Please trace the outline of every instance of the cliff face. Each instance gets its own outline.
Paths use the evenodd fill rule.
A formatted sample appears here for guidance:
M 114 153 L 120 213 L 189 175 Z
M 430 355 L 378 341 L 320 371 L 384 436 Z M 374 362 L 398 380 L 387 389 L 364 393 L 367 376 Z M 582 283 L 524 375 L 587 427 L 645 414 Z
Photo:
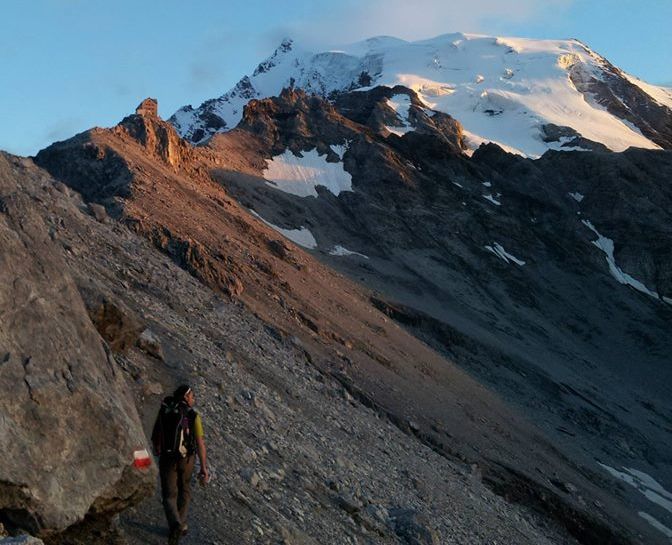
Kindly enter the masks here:
M 0 317 L 0 448 L 4 455 L 0 469 L 0 520 L 9 528 L 20 528 L 45 536 L 56 534 L 84 519 L 107 519 L 151 493 L 156 473 L 154 469 L 140 470 L 133 467 L 134 451 L 146 448 L 146 439 L 121 370 L 94 327 L 53 235 L 44 222 L 33 199 L 49 200 L 57 191 L 42 171 L 26 160 L 0 154 Z

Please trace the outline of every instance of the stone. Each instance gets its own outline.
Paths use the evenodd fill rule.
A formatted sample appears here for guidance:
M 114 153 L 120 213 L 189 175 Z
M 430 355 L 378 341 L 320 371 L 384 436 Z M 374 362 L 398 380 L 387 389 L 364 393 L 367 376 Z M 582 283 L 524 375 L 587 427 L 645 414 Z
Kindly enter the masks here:
M 336 502 L 338 506 L 349 514 L 353 514 L 361 510 L 363 506 L 362 502 L 358 500 L 355 496 L 349 493 L 343 493 L 337 497 Z
M 281 240 L 273 239 L 268 242 L 268 247 L 271 252 L 278 257 L 285 260 L 290 256 L 291 250 L 288 244 Z
M 0 509 L 5 523 L 35 535 L 57 532 L 83 520 L 87 514 L 94 518 L 110 517 L 153 492 L 156 476 L 155 468 L 140 470 L 133 467 L 133 451 L 147 447 L 147 441 L 124 375 L 108 358 L 102 342 L 60 252 L 48 236 L 48 230 L 28 196 L 19 191 L 4 155 L 0 154 L 0 259 L 0 314 L 3 318 L 0 334 L 0 344 L 4 353 L 0 367 L 0 449 L 3 455 L 0 471 Z
M 150 382 L 143 385 L 143 392 L 145 396 L 150 395 L 161 396 L 164 392 L 163 386 L 157 382 Z
M 281 536 L 281 541 L 279 542 L 283 545 L 316 545 L 317 542 L 299 529 L 293 526 L 280 526 L 278 530 Z
M 239 473 L 241 477 L 253 487 L 253 488 L 258 486 L 260 482 L 261 478 L 257 472 L 253 469 L 248 467 L 241 469 Z
M 149 355 L 161 361 L 165 361 L 164 355 L 161 342 L 157 335 L 148 329 L 145 329 L 139 337 L 136 343 L 139 348 Z
M 124 353 L 137 342 L 143 326 L 137 316 L 116 297 L 109 293 L 105 293 L 88 281 L 81 280 L 78 285 L 79 291 L 86 306 L 90 318 L 101 336 L 108 344 L 113 352 Z
M 89 203 L 88 207 L 91 213 L 96 220 L 102 223 L 108 218 L 107 212 L 104 206 L 96 203 Z
M 430 527 L 426 517 L 411 509 L 398 508 L 389 511 L 390 521 L 394 528 L 395 533 L 408 545 L 439 545 L 439 538 L 435 530 Z

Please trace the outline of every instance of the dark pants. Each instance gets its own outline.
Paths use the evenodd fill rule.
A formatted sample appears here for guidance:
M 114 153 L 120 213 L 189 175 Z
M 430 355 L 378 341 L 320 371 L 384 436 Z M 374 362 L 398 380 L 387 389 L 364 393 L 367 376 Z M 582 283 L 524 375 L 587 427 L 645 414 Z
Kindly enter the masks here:
M 170 531 L 175 531 L 185 524 L 191 495 L 190 483 L 195 461 L 195 455 L 191 455 L 184 458 L 160 457 L 159 462 L 159 467 L 163 505 Z

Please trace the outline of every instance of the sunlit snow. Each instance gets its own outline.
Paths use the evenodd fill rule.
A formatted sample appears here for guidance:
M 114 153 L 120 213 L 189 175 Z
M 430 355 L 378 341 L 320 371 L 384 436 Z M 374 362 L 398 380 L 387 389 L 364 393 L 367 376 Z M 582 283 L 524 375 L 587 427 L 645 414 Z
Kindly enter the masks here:
M 672 88 L 651 85 L 633 76 L 624 73 L 624 76 L 632 83 L 641 89 L 646 93 L 653 98 L 660 104 L 672 109 Z
M 413 130 L 409 120 L 409 114 L 411 103 L 410 97 L 406 94 L 397 94 L 387 100 L 387 104 L 395 111 L 399 119 L 400 124 L 386 127 L 389 131 L 398 135 L 401 136 L 406 133 Z
M 303 49 L 296 43 L 279 49 L 263 63 L 264 69 L 255 71 L 242 86 L 237 86 L 208 107 L 226 122 L 228 130 L 236 126 L 249 99 L 277 95 L 292 82 L 297 87 L 323 95 L 357 86 L 362 72 L 370 76 L 367 86 L 401 84 L 414 90 L 427 107 L 450 114 L 464 125 L 467 143 L 472 150 L 482 142 L 495 142 L 508 151 L 532 157 L 539 156 L 549 149 L 560 148 L 558 142 L 544 143 L 541 137 L 541 127 L 547 123 L 572 127 L 584 137 L 604 144 L 614 151 L 622 151 L 629 147 L 655 148 L 659 147 L 634 128 L 576 89 L 569 76 L 570 71 L 590 77 L 600 77 L 607 62 L 575 40 L 539 40 L 516 38 L 502 38 L 456 33 L 413 42 L 390 37 L 376 37 L 327 52 L 316 53 Z M 629 79 L 662 104 L 671 105 L 672 93 L 669 89 L 649 85 L 629 76 Z M 181 133 L 199 124 L 196 110 L 185 110 L 176 115 Z
M 317 248 L 317 244 L 316 240 L 308 228 L 302 227 L 299 229 L 284 229 L 269 222 L 262 217 L 254 210 L 249 211 L 267 225 L 293 242 L 301 246 L 309 249 L 313 249 Z
M 512 262 L 520 266 L 524 266 L 526 262 L 517 258 L 506 251 L 500 244 L 495 242 L 492 246 L 488 245 L 485 246 L 485 249 L 491 252 L 501 259 L 508 263 Z
M 352 179 L 350 174 L 344 170 L 342 162 L 335 163 L 327 162 L 326 155 L 319 155 L 316 149 L 301 152 L 304 157 L 297 157 L 289 149 L 267 162 L 267 168 L 263 173 L 265 179 L 269 185 L 288 193 L 303 197 L 318 197 L 316 186 L 322 186 L 337 196 L 343 191 L 352 191 Z M 345 148 L 341 146 L 332 146 L 333 149 L 341 158 L 345 152 Z

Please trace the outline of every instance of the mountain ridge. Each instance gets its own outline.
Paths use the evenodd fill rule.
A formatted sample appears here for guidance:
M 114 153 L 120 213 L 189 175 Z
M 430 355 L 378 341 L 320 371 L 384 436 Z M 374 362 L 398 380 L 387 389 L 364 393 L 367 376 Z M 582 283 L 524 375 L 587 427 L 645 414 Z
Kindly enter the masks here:
M 369 91 L 382 116 L 363 115 L 369 125 L 361 125 L 340 114 L 332 104 L 290 88 L 274 101 L 251 102 L 246 109 L 246 120 L 237 130 L 214 137 L 208 145 L 188 149 L 189 163 L 170 162 L 145 143 L 161 140 L 143 135 L 173 130 L 155 116 L 135 114 L 113 129 L 92 131 L 38 153 L 36 162 L 92 200 L 106 206 L 111 214 L 214 290 L 241 301 L 273 327 L 281 339 L 297 335 L 315 365 L 361 401 L 392 420 L 396 425 L 452 458 L 477 461 L 486 481 L 498 491 L 516 490 L 520 500 L 557 515 L 578 539 L 624 539 L 630 532 L 612 527 L 613 515 L 586 512 L 575 498 L 534 477 L 523 462 L 521 446 L 528 461 L 532 442 L 539 462 L 563 482 L 573 482 L 620 513 L 619 519 L 632 521 L 620 505 L 612 504 L 593 482 L 579 475 L 554 447 L 516 417 L 507 425 L 500 422 L 509 412 L 467 375 L 380 316 L 371 314 L 371 298 L 277 235 L 275 229 L 244 211 L 228 193 L 232 175 L 252 188 L 261 181 L 267 162 L 287 147 L 304 156 L 306 146 L 335 154 L 326 160 L 351 162 L 372 173 L 383 173 L 388 199 L 402 198 L 406 191 L 428 190 L 431 171 L 418 178 L 420 170 L 405 156 L 418 146 L 430 146 L 445 130 L 455 144 L 438 146 L 426 159 L 428 165 L 435 161 L 472 161 L 462 157 L 457 122 L 448 118 L 402 136 L 390 135 L 384 125 L 398 114 L 387 105 L 387 96 L 402 89 Z M 341 102 L 355 118 L 363 100 L 367 112 L 367 94 L 357 93 Z M 492 427 L 492 435 L 483 435 L 465 423 L 474 421 L 474 412 L 485 411 L 481 426 Z M 317 201 L 358 197 L 347 190 L 336 197 L 319 189 Z M 473 390 L 466 417 L 460 401 L 466 397 L 455 389 Z M 331 146 L 350 139 L 342 159 Z M 342 321 L 340 306 L 348 309 L 348 321 Z M 450 429 L 451 442 L 442 437 L 442 429 Z M 233 191 L 243 204 L 251 200 Z M 107 172 L 107 177 L 96 178 L 99 171 Z M 125 184 L 109 184 L 110 177 Z M 509 439 L 499 439 L 504 428 Z M 256 205 L 265 220 L 266 211 Z
M 472 152 L 482 142 L 492 141 L 515 153 L 536 157 L 548 149 L 564 149 L 566 140 L 543 140 L 543 126 L 549 124 L 571 128 L 585 138 L 601 143 L 618 152 L 632 146 L 651 148 L 672 146 L 672 97 L 664 89 L 646 84 L 622 72 L 578 40 L 540 40 L 493 37 L 455 33 L 412 42 L 389 37 L 376 37 L 336 50 L 314 53 L 302 49 L 289 39 L 285 39 L 272 55 L 258 65 L 250 76 L 246 76 L 228 93 L 205 102 L 199 108 L 185 107 L 169 118 L 180 134 L 193 142 L 200 142 L 217 132 L 232 129 L 239 121 L 245 103 L 252 98 L 262 98 L 279 94 L 282 88 L 295 86 L 328 99 L 338 94 L 375 85 L 403 85 L 417 92 L 424 105 L 453 116 L 465 125 Z
M 33 161 L 8 158 L 0 174 L 29 196 L 22 205 L 43 217 L 51 244 L 67 263 L 94 325 L 115 353 L 107 359 L 132 385 L 145 428 L 161 389 L 174 381 L 195 380 L 209 394 L 204 409 L 213 423 L 213 440 L 247 468 L 227 467 L 215 498 L 232 512 L 249 509 L 262 542 L 307 542 L 327 531 L 334 542 L 352 543 L 338 532 L 354 523 L 354 541 L 404 543 L 414 531 L 429 545 L 449 536 L 449 511 L 436 495 L 441 483 L 396 487 L 383 468 L 401 464 L 415 473 L 414 458 L 401 455 L 397 446 L 430 463 L 454 485 L 458 465 L 475 480 L 467 489 L 487 491 L 477 509 L 500 508 L 508 531 L 522 534 L 525 542 L 540 542 L 539 519 L 548 523 L 548 543 L 652 543 L 670 520 L 663 486 L 672 474 L 667 356 L 672 349 L 666 330 L 672 311 L 670 228 L 672 162 L 668 139 L 672 120 L 666 90 L 635 81 L 578 41 L 544 41 L 451 34 L 412 43 L 380 36 L 335 52 L 305 53 L 288 39 L 228 94 L 163 121 L 155 99 L 146 99 L 114 128 L 94 128 L 40 151 Z M 392 451 L 377 442 L 386 462 L 379 466 L 360 449 L 378 420 L 396 434 Z M 150 514 L 135 509 L 125 529 L 136 543 L 157 541 L 140 527 Z M 200 515 L 196 539 L 214 539 L 208 525 L 225 530 L 211 505 Z M 80 530 L 53 525 L 44 532 L 53 544 L 92 531 L 84 520 Z M 300 516 L 270 507 L 294 502 L 293 493 L 315 508 Z M 139 499 L 145 489 L 117 505 L 106 501 L 97 523 Z M 16 232 L 12 211 L 0 199 L 0 219 Z M 259 541 L 241 525 L 231 524 L 241 542 Z M 8 517 L 0 504 L 0 518 L 21 527 L 21 517 Z M 294 455 L 308 461 L 305 470 L 292 469 Z M 393 496 L 370 497 L 378 483 Z M 297 445 L 284 441 L 291 420 Z M 41 507 L 29 505 L 30 517 L 39 521 Z M 488 522 L 487 536 L 506 537 Z M 229 336 L 220 330 L 220 319 L 236 333 Z M 332 471 L 331 449 L 342 452 Z M 153 328 L 137 340 L 143 321 Z M 357 464 L 341 461 L 348 448 Z M 457 79 L 428 77 L 451 72 Z M 343 410 L 354 420 L 340 422 Z

